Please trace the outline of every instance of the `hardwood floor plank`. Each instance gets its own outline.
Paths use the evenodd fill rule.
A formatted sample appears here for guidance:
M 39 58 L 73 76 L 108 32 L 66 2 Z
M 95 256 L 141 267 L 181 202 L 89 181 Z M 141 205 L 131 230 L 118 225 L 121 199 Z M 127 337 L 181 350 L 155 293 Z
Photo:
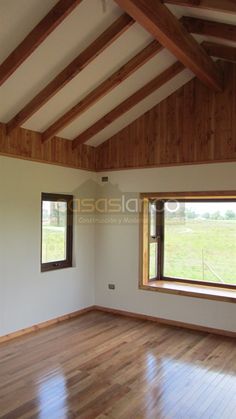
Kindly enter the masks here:
M 54 419 L 69 418 L 130 419 L 164 419 L 195 418 L 234 419 L 236 402 L 236 348 L 234 339 L 160 325 L 152 322 L 106 313 L 94 311 L 79 317 L 9 342 L 3 343 L 0 347 L 0 419 L 7 419 Z

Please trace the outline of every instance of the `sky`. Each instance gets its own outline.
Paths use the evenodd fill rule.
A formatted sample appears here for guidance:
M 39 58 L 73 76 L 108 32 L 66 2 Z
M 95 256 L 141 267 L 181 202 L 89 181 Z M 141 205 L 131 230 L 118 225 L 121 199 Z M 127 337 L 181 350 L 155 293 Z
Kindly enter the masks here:
M 236 213 L 236 202 L 206 202 L 204 203 L 186 203 L 185 205 L 186 209 L 190 209 L 199 214 L 210 213 L 214 213 L 218 210 L 222 215 L 226 213 L 227 210 L 231 210 Z

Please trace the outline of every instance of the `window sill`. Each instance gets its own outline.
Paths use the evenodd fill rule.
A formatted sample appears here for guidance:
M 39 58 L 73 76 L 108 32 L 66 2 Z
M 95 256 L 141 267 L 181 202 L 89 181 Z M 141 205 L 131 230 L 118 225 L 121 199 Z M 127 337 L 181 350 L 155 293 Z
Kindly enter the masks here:
M 65 269 L 73 268 L 74 267 L 70 264 L 59 265 L 61 264 L 57 265 L 59 266 L 54 266 L 50 264 L 49 266 L 43 266 L 42 264 L 41 269 L 41 273 L 45 273 L 50 272 L 57 271 Z
M 225 302 L 236 303 L 236 290 L 229 289 L 225 288 L 219 288 L 212 286 L 207 286 L 191 284 L 184 284 L 179 282 L 169 281 L 154 281 L 146 285 L 140 285 L 140 289 L 178 295 L 189 296 L 189 297 L 202 298 L 210 300 L 224 301 Z

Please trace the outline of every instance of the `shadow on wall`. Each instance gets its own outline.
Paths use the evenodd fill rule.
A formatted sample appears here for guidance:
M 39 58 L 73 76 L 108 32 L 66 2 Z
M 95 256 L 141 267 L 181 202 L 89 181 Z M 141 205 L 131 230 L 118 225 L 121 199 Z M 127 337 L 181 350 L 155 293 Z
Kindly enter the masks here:
M 76 224 L 108 224 L 112 225 L 131 224 L 139 224 L 139 216 L 142 206 L 141 200 L 138 193 L 131 193 L 133 192 L 126 193 L 122 192 L 118 186 L 110 183 L 107 177 L 106 177 L 97 182 L 92 179 L 86 181 L 72 192 L 74 198 L 73 201 L 73 207 L 74 219 Z

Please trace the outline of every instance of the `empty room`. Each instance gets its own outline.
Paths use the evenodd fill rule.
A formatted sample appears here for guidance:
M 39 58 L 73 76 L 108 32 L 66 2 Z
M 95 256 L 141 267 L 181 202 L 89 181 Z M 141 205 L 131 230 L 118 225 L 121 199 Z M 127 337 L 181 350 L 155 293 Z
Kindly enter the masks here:
M 0 0 L 0 419 L 236 419 L 236 0 Z

